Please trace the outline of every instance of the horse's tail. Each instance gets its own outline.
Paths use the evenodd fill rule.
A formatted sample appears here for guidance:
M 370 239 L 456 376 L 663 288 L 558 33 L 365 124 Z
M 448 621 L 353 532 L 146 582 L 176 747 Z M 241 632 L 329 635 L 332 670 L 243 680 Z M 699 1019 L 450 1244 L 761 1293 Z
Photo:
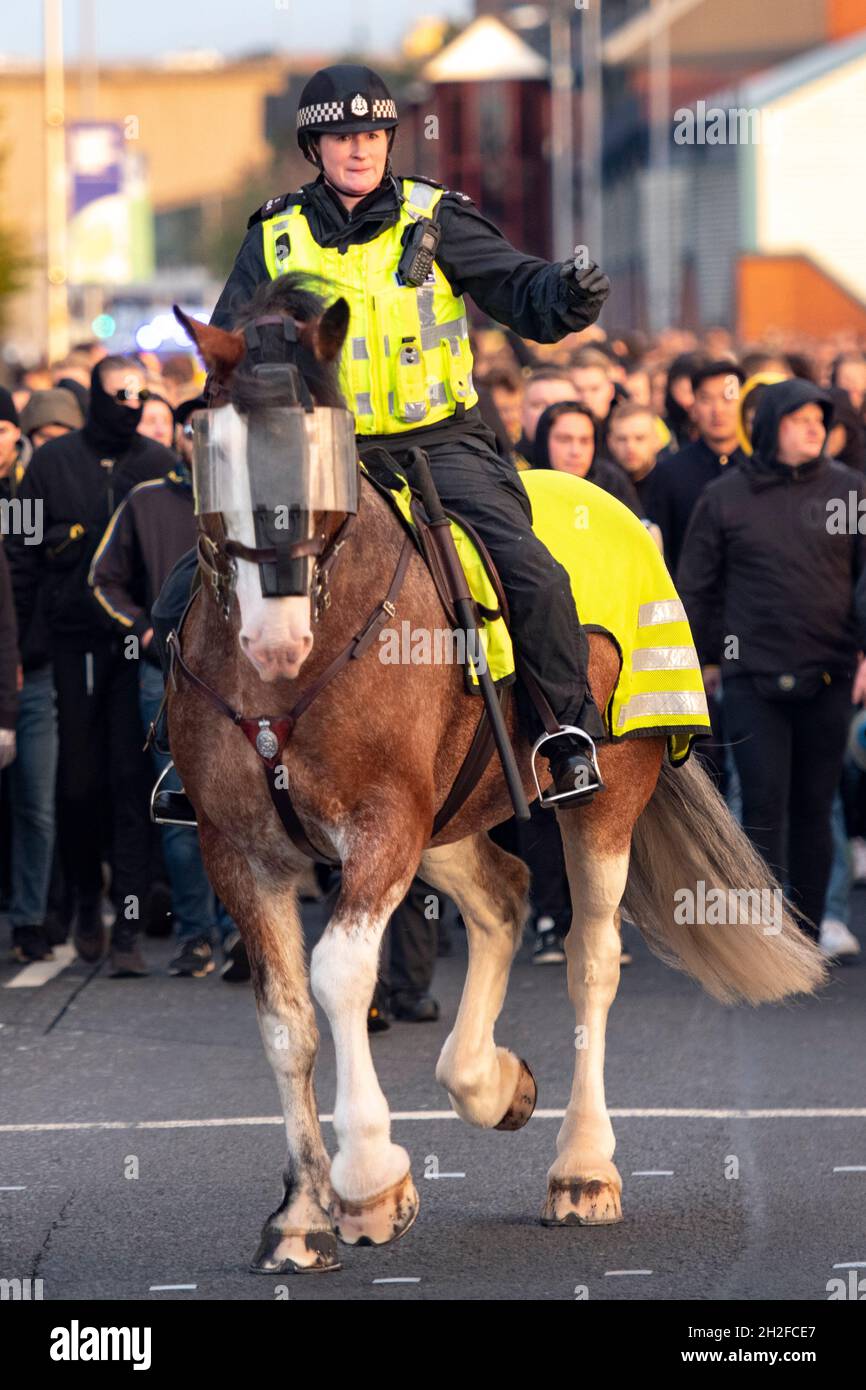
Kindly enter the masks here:
M 623 911 L 641 930 L 651 948 L 666 962 L 694 977 L 713 997 L 725 1003 L 777 1001 L 795 993 L 813 993 L 826 979 L 827 969 L 817 946 L 798 928 L 774 876 L 731 815 L 697 758 L 676 769 L 665 758 L 655 792 L 636 824 Z

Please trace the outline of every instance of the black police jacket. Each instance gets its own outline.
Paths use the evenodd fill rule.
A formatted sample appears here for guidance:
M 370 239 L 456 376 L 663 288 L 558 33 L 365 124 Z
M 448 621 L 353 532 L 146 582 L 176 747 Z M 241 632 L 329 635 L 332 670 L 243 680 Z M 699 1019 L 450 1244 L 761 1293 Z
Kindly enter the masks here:
M 866 480 L 862 475 L 823 456 L 795 468 L 753 456 L 708 486 L 697 503 L 686 534 L 677 575 L 677 589 L 685 605 L 702 665 L 721 665 L 724 679 L 740 676 L 805 678 L 825 672 L 845 680 L 855 671 L 858 650 L 866 649 Z
M 469 294 L 482 311 L 518 334 L 540 342 L 554 342 L 594 321 L 599 309 L 571 303 L 565 280 L 560 276 L 561 262 L 550 263 L 516 250 L 464 193 L 445 190 L 437 207 L 441 238 L 435 259 L 456 295 Z M 293 194 L 270 200 L 250 218 L 247 232 L 210 321 L 216 327 L 231 329 L 236 314 L 259 284 L 270 279 L 264 258 L 261 222 L 301 200 L 312 234 L 319 246 L 343 248 L 371 240 L 398 221 L 401 191 L 399 181 L 389 175 L 349 213 L 322 175 Z

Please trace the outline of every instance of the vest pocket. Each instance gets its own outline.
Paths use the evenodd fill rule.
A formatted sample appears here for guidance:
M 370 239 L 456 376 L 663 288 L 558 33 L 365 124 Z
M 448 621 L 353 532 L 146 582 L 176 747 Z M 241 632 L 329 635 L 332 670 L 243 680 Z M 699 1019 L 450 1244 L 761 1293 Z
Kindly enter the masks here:
M 401 423 L 414 424 L 422 422 L 430 412 L 429 380 L 423 344 L 416 292 L 413 287 L 395 286 L 375 295 L 375 313 L 378 351 L 387 367 L 385 377 L 387 384 L 386 414 L 393 420 Z

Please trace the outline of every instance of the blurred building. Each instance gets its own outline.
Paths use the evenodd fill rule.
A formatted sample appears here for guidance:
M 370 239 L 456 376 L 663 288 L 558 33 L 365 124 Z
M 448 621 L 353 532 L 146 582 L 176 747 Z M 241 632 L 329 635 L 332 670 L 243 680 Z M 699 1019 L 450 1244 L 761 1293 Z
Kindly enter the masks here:
M 644 4 L 605 0 L 606 31 L 602 50 L 605 76 L 603 255 L 614 285 L 607 321 L 656 330 L 673 323 L 697 327 L 718 321 L 752 340 L 775 328 L 809 335 L 866 328 L 866 254 L 856 228 L 864 215 L 864 189 L 856 165 L 866 113 L 866 0 L 698 0 Z
M 300 64 L 281 56 L 266 56 L 228 62 L 215 53 L 185 53 L 146 65 L 103 68 L 95 85 L 74 67 L 66 68 L 66 128 L 71 131 L 83 120 L 119 130 L 126 152 L 134 157 L 139 203 L 146 203 L 155 264 L 153 275 L 127 281 L 119 310 L 125 324 L 183 292 L 187 305 L 203 303 L 218 290 L 204 264 L 204 245 L 219 232 L 230 195 L 270 164 L 273 153 L 266 134 L 266 99 L 283 90 L 290 67 L 311 71 L 319 62 L 305 56 Z M 19 356 L 32 360 L 44 354 L 46 217 L 42 67 L 17 64 L 0 70 L 0 139 L 8 154 L 2 173 L 5 222 L 21 231 L 37 263 L 30 288 L 14 298 L 7 337 Z M 82 304 L 98 313 L 100 295 L 79 295 L 73 287 L 70 298 L 74 312 Z M 113 295 L 111 276 L 93 288 Z M 89 332 L 89 324 L 80 316 L 75 330 Z
M 589 250 L 611 274 L 614 288 L 604 319 L 611 326 L 657 330 L 674 323 L 692 326 L 720 322 L 751 338 L 771 327 L 812 334 L 866 327 L 866 252 L 862 249 L 863 181 L 855 168 L 866 114 L 866 0 L 604 0 L 601 7 L 602 121 L 594 156 L 602 212 L 580 208 L 584 153 L 584 91 L 581 58 L 589 8 L 566 0 L 516 6 L 506 0 L 476 0 L 477 18 L 422 71 L 434 87 L 441 134 L 437 177 L 469 193 L 515 243 L 538 255 L 551 256 L 550 104 L 549 99 L 550 17 L 554 4 L 570 11 L 574 55 L 575 243 L 593 231 L 599 242 Z M 737 112 L 723 142 L 716 142 L 709 110 Z M 691 111 L 694 139 L 681 139 Z

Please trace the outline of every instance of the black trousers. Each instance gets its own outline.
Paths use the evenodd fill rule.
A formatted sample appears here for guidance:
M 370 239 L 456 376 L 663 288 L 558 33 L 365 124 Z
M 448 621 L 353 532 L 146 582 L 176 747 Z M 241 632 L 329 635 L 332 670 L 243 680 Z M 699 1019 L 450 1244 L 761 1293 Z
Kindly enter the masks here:
M 392 915 L 384 936 L 378 976 L 388 994 L 402 993 L 417 997 L 426 994 L 431 986 L 438 947 L 438 918 L 426 915 L 430 899 L 438 897 L 438 907 L 441 912 L 442 899 L 430 886 L 415 878 L 404 900 Z
M 530 896 L 532 914 L 537 924 L 539 918 L 552 918 L 552 929 L 563 937 L 569 932 L 572 918 L 572 907 L 561 835 L 555 812 L 541 807 L 537 800 L 530 807 L 530 821 L 518 823 L 519 853 L 531 871 Z
M 769 700 L 760 696 L 751 677 L 739 675 L 724 682 L 725 734 L 730 741 L 741 784 L 744 829 L 782 882 L 787 883 L 792 900 L 816 933 L 821 921 L 833 857 L 831 810 L 840 779 L 851 713 L 851 681 L 833 681 L 811 699 L 789 702 Z
M 112 901 L 125 926 L 132 932 L 137 928 L 147 895 L 151 837 L 148 804 L 151 780 L 149 763 L 144 753 L 138 697 L 138 661 L 124 658 L 118 642 L 96 646 L 92 652 L 56 652 L 53 665 L 57 700 L 59 743 L 57 802 L 58 849 L 67 888 L 78 901 L 89 904 L 98 901 L 101 891 L 101 862 L 106 853 L 112 868 Z
M 576 612 L 568 574 L 531 530 L 531 504 L 516 469 L 486 444 L 483 435 L 466 433 L 424 445 L 443 506 L 461 514 L 476 529 L 498 569 L 510 609 L 511 631 L 521 661 L 540 687 L 560 722 L 579 724 L 593 737 L 603 737 L 605 727 L 593 703 L 584 704 L 588 696 L 588 642 Z M 169 629 L 178 623 L 186 602 L 196 562 L 192 552 L 180 560 L 169 575 L 151 613 L 161 651 Z M 526 734 L 534 738 L 543 732 L 542 723 L 519 686 L 519 711 Z M 400 467 L 412 445 L 411 437 L 400 437 L 388 443 L 388 452 Z
M 462 515 L 477 530 L 499 572 L 510 610 L 511 631 L 520 660 L 538 684 L 561 723 L 581 724 L 592 737 L 601 737 L 605 730 L 594 704 L 582 709 L 588 696 L 588 641 L 577 616 L 568 574 L 533 533 L 531 504 L 516 469 L 488 446 L 482 434 L 455 434 L 453 438 L 423 444 L 443 506 Z M 544 731 L 532 704 L 521 694 L 519 698 L 520 718 L 528 735 L 534 738 Z M 413 440 L 401 437 L 387 446 L 398 465 L 402 467 Z

